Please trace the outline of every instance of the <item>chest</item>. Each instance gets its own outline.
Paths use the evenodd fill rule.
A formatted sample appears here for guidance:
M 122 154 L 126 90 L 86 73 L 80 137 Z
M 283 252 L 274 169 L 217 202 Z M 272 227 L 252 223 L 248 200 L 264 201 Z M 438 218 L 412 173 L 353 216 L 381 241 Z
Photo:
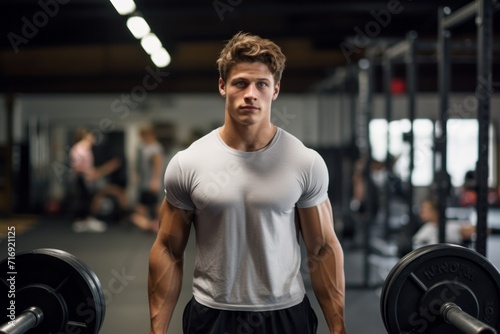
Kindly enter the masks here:
M 209 164 L 201 171 L 194 174 L 192 179 L 191 196 L 198 208 L 216 211 L 242 207 L 258 210 L 286 211 L 292 209 L 301 196 L 304 182 L 304 174 L 294 166 L 276 161 L 262 160 L 254 161 L 228 160 L 224 162 L 214 163 Z

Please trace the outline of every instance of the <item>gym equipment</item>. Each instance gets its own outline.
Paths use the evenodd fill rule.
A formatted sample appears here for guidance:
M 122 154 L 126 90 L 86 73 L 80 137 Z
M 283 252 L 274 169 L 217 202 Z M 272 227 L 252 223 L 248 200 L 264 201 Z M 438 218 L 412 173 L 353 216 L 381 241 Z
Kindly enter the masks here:
M 449 110 L 449 99 L 451 76 L 451 69 L 450 65 L 451 53 L 450 46 L 452 29 L 468 21 L 474 20 L 476 24 L 477 42 L 477 70 L 475 96 L 477 100 L 477 118 L 479 126 L 478 143 L 478 160 L 476 164 L 476 171 L 478 176 L 477 199 L 476 209 L 477 217 L 476 232 L 477 236 L 475 249 L 482 255 L 486 255 L 487 244 L 488 180 L 488 166 L 489 128 L 491 108 L 491 94 L 484 94 L 492 88 L 491 74 L 493 69 L 492 65 L 493 53 L 493 16 L 496 4 L 496 0 L 475 0 L 453 12 L 448 8 L 440 8 L 438 12 L 438 55 L 440 108 L 441 132 L 436 151 L 440 153 L 441 160 L 439 164 L 444 170 L 447 166 L 446 155 L 446 126 Z M 440 201 L 440 222 L 439 239 L 443 243 L 445 239 L 445 222 L 444 209 L 445 211 L 447 181 L 443 172 L 439 183 Z
M 500 274 L 493 264 L 483 256 L 475 251 L 461 246 L 448 244 L 436 244 L 419 248 L 405 255 L 393 268 L 388 275 L 382 288 L 381 301 L 381 313 L 384 324 L 389 334 L 398 333 L 406 334 L 415 333 L 445 333 L 449 334 L 458 333 L 495 333 L 500 327 Z
M 2 293 L 2 300 L 8 299 L 2 303 L 10 321 L 0 326 L 0 334 L 17 334 L 28 333 L 33 334 L 64 333 L 97 334 L 104 320 L 106 304 L 102 288 L 99 280 L 95 274 L 88 266 L 71 254 L 61 250 L 47 248 L 16 254 L 15 258 L 10 261 L 6 259 L 0 262 L 0 289 Z

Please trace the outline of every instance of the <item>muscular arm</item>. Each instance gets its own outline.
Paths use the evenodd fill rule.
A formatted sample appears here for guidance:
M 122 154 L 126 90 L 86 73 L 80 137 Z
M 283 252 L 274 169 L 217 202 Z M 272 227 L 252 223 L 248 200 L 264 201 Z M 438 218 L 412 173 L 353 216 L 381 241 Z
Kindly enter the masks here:
M 192 212 L 179 209 L 173 206 L 164 199 L 160 211 L 160 225 L 157 237 L 150 252 L 149 263 L 148 290 L 151 326 L 150 334 L 165 334 L 168 327 L 181 290 L 183 271 L 183 262 L 184 252 L 189 236 L 191 224 Z
M 333 216 L 330 202 L 327 200 L 315 207 L 298 209 L 301 233 L 307 250 L 310 275 L 314 292 L 317 299 L 321 307 L 331 333 L 345 333 L 344 316 L 344 302 L 345 284 L 343 262 L 343 251 L 334 231 L 333 224 Z

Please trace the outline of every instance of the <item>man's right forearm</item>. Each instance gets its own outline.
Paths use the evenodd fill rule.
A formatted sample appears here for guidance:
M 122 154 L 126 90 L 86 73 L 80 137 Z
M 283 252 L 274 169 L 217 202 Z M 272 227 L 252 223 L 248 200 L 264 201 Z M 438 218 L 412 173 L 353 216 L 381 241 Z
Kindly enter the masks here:
M 148 293 L 149 298 L 150 316 L 151 325 L 150 334 L 164 334 L 168 328 L 181 290 L 183 271 L 183 257 L 177 258 L 162 245 L 155 243 L 152 248 L 150 255 L 149 262 Z

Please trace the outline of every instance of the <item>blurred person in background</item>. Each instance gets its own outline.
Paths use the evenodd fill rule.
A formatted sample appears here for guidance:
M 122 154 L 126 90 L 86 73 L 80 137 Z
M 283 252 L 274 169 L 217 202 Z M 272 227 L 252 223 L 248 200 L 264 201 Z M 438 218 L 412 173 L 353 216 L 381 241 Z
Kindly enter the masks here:
M 158 229 L 158 216 L 161 200 L 163 196 L 162 188 L 164 167 L 164 152 L 162 146 L 158 141 L 154 129 L 150 126 L 145 126 L 140 129 L 140 135 L 142 143 L 139 150 L 138 155 L 137 173 L 139 181 L 139 189 L 138 200 L 135 209 L 130 218 L 131 222 L 142 230 L 156 232 Z
M 412 236 L 413 248 L 415 249 L 425 245 L 434 244 L 438 243 L 439 219 L 439 209 L 437 200 L 430 198 L 426 198 L 421 203 L 419 214 L 422 224 L 416 233 Z M 446 230 L 445 232 L 446 238 L 445 242 L 462 245 L 470 241 L 475 233 L 475 227 L 468 221 L 448 220 L 446 223 Z
M 81 232 L 104 232 L 107 228 L 106 223 L 95 218 L 95 197 L 99 190 L 99 182 L 102 178 L 116 170 L 121 164 L 120 160 L 115 158 L 98 167 L 94 167 L 94 156 L 92 150 L 93 145 L 95 145 L 96 141 L 95 135 L 91 132 L 84 128 L 78 128 L 75 134 L 75 142 L 70 151 L 70 160 L 72 171 L 72 177 L 76 199 L 76 208 L 74 215 L 73 230 L 78 233 Z

